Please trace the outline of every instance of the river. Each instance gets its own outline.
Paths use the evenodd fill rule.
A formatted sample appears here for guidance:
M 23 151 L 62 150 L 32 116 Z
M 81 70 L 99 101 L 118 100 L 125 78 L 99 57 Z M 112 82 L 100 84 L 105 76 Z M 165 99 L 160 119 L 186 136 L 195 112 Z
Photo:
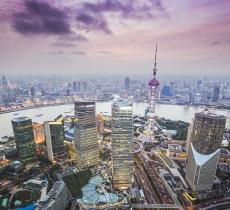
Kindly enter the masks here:
M 55 106 L 43 107 L 31 109 L 23 110 L 15 112 L 5 113 L 0 115 L 0 137 L 7 135 L 12 135 L 13 131 L 12 132 L 11 119 L 17 117 L 21 117 L 26 116 L 30 118 L 35 122 L 41 122 L 45 121 L 52 120 L 60 114 L 67 115 L 73 115 L 74 113 L 73 108 L 75 107 L 72 105 L 58 105 L 60 106 Z M 195 113 L 203 110 L 205 108 L 189 106 L 179 105 L 156 104 L 156 112 L 157 116 L 162 117 L 173 120 L 180 120 L 188 122 L 193 118 Z M 106 112 L 111 113 L 111 102 L 97 102 L 96 105 L 96 113 L 101 112 Z M 145 110 L 148 104 L 142 103 L 133 103 L 133 110 L 134 114 L 144 115 Z M 215 113 L 221 114 L 227 117 L 227 123 L 226 128 L 230 128 L 230 110 L 209 109 Z M 43 115 L 37 118 L 36 115 Z

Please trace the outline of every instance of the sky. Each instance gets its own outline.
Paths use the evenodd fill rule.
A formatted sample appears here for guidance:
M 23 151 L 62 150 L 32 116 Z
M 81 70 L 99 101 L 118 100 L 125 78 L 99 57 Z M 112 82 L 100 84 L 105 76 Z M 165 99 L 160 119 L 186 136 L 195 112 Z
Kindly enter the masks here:
M 215 74 L 230 75 L 230 0 L 9 0 L 0 0 L 0 74 L 79 74 L 83 75 L 98 74 L 113 74 L 128 75 L 151 74 L 154 61 L 154 54 L 156 42 L 158 46 L 157 65 L 159 74 L 180 74 L 184 75 L 195 74 L 211 75 Z

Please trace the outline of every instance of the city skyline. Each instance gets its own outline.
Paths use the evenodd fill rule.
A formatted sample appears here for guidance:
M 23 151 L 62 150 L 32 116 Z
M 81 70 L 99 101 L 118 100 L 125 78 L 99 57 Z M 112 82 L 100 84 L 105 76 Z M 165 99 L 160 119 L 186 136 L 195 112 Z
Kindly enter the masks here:
M 42 210 L 135 209 L 215 210 L 228 210 L 230 205 L 230 79 L 229 75 L 230 59 L 230 0 L 53 0 L 0 0 L 0 149 L 0 209 Z
M 115 73 L 120 74 L 124 71 L 128 74 L 147 74 L 153 65 L 154 46 L 157 41 L 160 50 L 159 57 L 162 61 L 159 65 L 162 74 L 196 74 L 205 73 L 213 74 L 217 72 L 221 74 L 227 74 L 229 66 L 228 60 L 230 45 L 229 35 L 230 31 L 229 11 L 230 5 L 228 1 L 205 0 L 201 2 L 188 0 L 184 1 L 153 0 L 139 1 L 112 1 L 108 0 L 96 1 L 35 1 L 21 1 L 15 0 L 10 2 L 3 0 L 0 6 L 1 25 L 0 29 L 1 33 L 0 44 L 1 48 L 0 73 L 17 74 L 74 73 L 92 74 Z

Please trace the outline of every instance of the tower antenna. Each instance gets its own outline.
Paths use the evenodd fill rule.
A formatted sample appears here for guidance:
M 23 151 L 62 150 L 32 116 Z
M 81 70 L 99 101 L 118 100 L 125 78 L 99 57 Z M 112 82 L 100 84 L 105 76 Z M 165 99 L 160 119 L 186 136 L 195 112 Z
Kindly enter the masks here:
M 154 78 L 156 75 L 157 67 L 156 69 L 157 59 L 157 42 L 156 44 L 155 55 L 155 59 L 153 73 Z

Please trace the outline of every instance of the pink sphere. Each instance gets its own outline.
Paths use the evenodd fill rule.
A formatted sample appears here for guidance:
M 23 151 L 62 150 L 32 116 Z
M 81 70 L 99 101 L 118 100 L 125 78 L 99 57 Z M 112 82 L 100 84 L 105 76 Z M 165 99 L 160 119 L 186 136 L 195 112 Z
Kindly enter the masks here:
M 160 83 L 159 82 L 157 79 L 153 79 L 151 80 L 150 80 L 148 84 L 150 85 L 148 86 L 155 86 L 155 87 L 159 86 Z

